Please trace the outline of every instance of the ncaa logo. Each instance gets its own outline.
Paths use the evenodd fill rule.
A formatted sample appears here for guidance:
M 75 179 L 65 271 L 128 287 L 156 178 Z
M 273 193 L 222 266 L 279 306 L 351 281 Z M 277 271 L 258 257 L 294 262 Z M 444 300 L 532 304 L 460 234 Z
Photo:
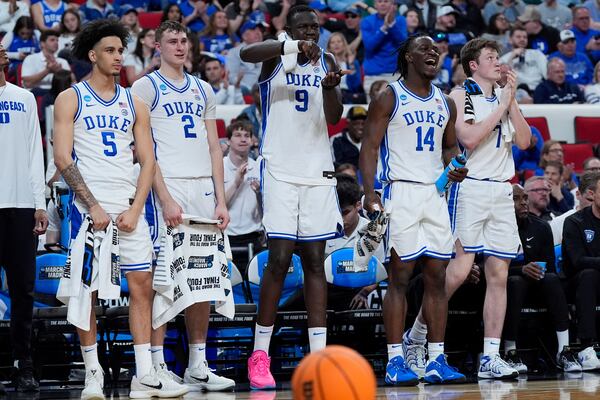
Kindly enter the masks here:
M 164 91 L 168 89 L 167 88 L 165 84 L 162 84 L 159 86 L 160 90 Z
M 593 240 L 595 236 L 595 231 L 585 229 L 587 230 L 584 230 L 585 235 L 587 244 L 588 243 L 591 243 Z
M 128 115 L 128 111 L 126 109 L 122 109 L 121 112 L 123 116 L 127 116 Z
M 314 70 L 315 73 L 319 73 L 320 72 L 320 68 L 319 67 L 315 67 Z
M 85 102 L 90 102 L 92 100 L 91 96 L 87 95 L 85 95 L 83 99 L 84 99 Z
M 406 101 L 407 97 L 405 94 L 401 94 L 400 97 L 400 99 L 404 101 L 405 99 Z

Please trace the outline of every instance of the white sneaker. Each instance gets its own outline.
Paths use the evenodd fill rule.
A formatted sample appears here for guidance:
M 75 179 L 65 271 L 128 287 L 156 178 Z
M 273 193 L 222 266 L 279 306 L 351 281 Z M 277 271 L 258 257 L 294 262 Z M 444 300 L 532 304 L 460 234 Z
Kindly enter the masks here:
M 517 350 L 509 350 L 505 355 L 505 360 L 508 365 L 514 369 L 518 371 L 519 374 L 528 374 L 528 367 L 524 364 L 522 360 L 518 354 Z
M 104 382 L 104 375 L 102 369 L 93 369 L 86 371 L 85 376 L 85 386 L 81 394 L 81 400 L 104 400 L 105 398 L 103 390 Z
M 560 369 L 567 373 L 582 373 L 582 367 L 578 360 L 576 356 L 569 348 L 565 346 L 561 352 L 557 356 L 557 364 Z
M 403 334 L 403 343 L 402 341 L 405 362 L 408 367 L 421 379 L 425 376 L 426 364 L 426 349 L 424 343 L 418 343 L 410 339 L 408 335 L 409 335 L 410 330 L 409 330 Z
M 129 397 L 133 399 L 142 399 L 154 397 L 167 398 L 178 397 L 183 395 L 190 390 L 186 387 L 175 382 L 170 378 L 165 377 L 167 374 L 163 372 L 159 372 L 154 368 L 152 368 L 151 372 L 140 379 L 136 375 L 132 378 Z
M 517 370 L 509 366 L 507 362 L 502 359 L 498 353 L 491 356 L 482 356 L 480 360 L 480 365 L 478 373 L 478 378 L 483 379 L 510 379 L 517 378 L 519 374 Z
M 162 363 L 155 367 L 158 379 L 162 382 L 167 381 L 171 381 L 172 390 L 176 390 L 178 388 L 181 390 L 185 390 L 185 394 L 189 391 L 189 387 L 183 384 L 183 379 L 173 372 L 169 370 L 166 364 Z
M 591 346 L 579 352 L 577 357 L 582 367 L 582 371 L 588 371 L 593 370 L 600 369 L 600 361 L 597 356 L 595 349 Z
M 186 369 L 183 381 L 189 388 L 190 392 L 197 391 L 218 391 L 233 390 L 235 386 L 235 381 L 231 379 L 219 376 L 215 374 L 210 370 L 206 361 L 201 367 L 197 368 Z

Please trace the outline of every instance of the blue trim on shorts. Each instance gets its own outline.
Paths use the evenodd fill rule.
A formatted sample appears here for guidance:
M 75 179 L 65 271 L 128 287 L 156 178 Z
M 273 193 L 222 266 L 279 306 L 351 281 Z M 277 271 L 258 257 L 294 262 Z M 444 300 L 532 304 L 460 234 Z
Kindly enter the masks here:
M 438 259 L 447 260 L 452 258 L 452 253 L 441 253 L 429 250 L 425 251 L 424 255 L 429 257 Z
M 332 239 L 342 237 L 343 235 L 340 236 L 340 232 L 336 231 L 335 232 L 331 232 L 323 234 L 318 235 L 302 236 L 297 236 L 297 241 L 299 242 L 303 242 L 320 241 Z
M 517 253 L 511 253 L 494 250 L 488 249 L 483 249 L 482 251 L 484 255 L 493 256 L 500 258 L 513 259 L 517 257 Z
M 150 263 L 143 267 L 133 268 L 121 268 L 121 269 L 124 273 L 140 271 L 143 272 L 152 272 L 151 265 Z
M 416 252 L 407 254 L 405 255 L 399 255 L 400 260 L 403 261 L 411 261 L 418 258 L 424 253 L 427 251 L 427 247 L 424 245 L 421 249 Z
M 460 183 L 455 183 L 451 185 L 448 201 L 448 209 L 450 217 L 451 232 L 454 234 L 456 222 L 457 208 L 459 188 L 460 188 Z
M 292 240 L 296 241 L 297 240 L 297 236 L 296 234 L 292 234 L 276 232 L 267 232 L 266 235 L 267 235 L 267 239 L 281 239 Z
M 476 253 L 480 252 L 484 250 L 484 246 L 482 245 L 478 245 L 480 246 L 463 246 L 463 249 L 465 253 Z

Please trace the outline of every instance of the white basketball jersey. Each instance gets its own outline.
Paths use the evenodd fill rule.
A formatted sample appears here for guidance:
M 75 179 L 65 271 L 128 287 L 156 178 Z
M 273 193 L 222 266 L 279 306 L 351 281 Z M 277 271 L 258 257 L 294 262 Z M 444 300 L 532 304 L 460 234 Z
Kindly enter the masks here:
M 216 108 L 213 91 L 209 84 L 186 73 L 184 83 L 181 87 L 177 87 L 159 72 L 155 71 L 139 81 L 143 81 L 147 79 L 152 83 L 155 93 L 154 100 L 150 107 L 152 134 L 155 144 L 155 154 L 164 178 L 195 178 L 212 176 L 212 167 L 205 122 L 206 119 L 215 119 Z
M 506 142 L 503 137 L 503 133 L 502 128 L 506 129 L 507 124 L 502 125 L 499 121 L 494 130 L 489 133 L 471 152 L 461 147 L 467 158 L 468 177 L 483 180 L 506 181 L 512 178 L 515 173 L 512 152 L 512 142 Z M 502 92 L 502 88 L 494 88 L 494 94 L 491 98 L 487 98 L 483 95 L 470 96 L 471 104 L 466 104 L 464 117 L 465 121 L 473 120 L 474 123 L 482 121 L 496 109 L 499 105 L 499 99 Z M 508 118 L 506 113 L 502 119 L 505 120 Z
M 323 54 L 319 63 L 313 65 L 309 62 L 303 65 L 299 64 L 287 74 L 280 63 L 270 77 L 260 83 L 263 137 L 261 147 L 261 154 L 266 161 L 265 166 L 275 179 L 292 183 L 310 185 L 336 185 L 335 179 L 328 179 L 323 176 L 325 171 L 334 171 L 323 105 L 323 97 L 321 81 L 326 75 L 327 68 Z
M 115 95 L 111 100 L 106 101 L 96 94 L 87 82 L 83 81 L 73 86 L 78 98 L 78 109 L 74 119 L 74 133 L 73 154 L 76 165 L 89 189 L 104 210 L 108 213 L 120 213 L 128 209 L 130 205 L 130 200 L 134 198 L 136 187 L 133 160 L 133 153 L 130 145 L 134 139 L 132 128 L 135 122 L 135 112 L 130 92 L 118 85 L 115 85 Z M 81 210 L 86 210 L 85 206 L 75 198 L 77 205 Z
M 399 181 L 409 181 L 428 184 L 434 183 L 443 171 L 444 167 L 442 156 L 442 143 L 444 131 L 450 116 L 449 108 L 441 90 L 435 86 L 431 84 L 430 94 L 425 98 L 420 97 L 409 90 L 402 81 L 396 81 L 389 84 L 395 95 L 395 107 L 390 119 L 386 133 L 380 147 L 379 177 L 382 182 Z

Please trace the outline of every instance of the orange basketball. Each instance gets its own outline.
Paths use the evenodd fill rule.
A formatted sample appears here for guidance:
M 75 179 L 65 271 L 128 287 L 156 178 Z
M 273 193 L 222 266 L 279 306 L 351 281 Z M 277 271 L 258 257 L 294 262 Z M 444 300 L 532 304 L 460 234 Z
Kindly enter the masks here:
M 331 345 L 318 352 L 309 354 L 299 364 L 292 377 L 293 399 L 298 400 L 374 400 L 376 393 L 376 379 L 371 366 L 358 352 L 343 346 Z

